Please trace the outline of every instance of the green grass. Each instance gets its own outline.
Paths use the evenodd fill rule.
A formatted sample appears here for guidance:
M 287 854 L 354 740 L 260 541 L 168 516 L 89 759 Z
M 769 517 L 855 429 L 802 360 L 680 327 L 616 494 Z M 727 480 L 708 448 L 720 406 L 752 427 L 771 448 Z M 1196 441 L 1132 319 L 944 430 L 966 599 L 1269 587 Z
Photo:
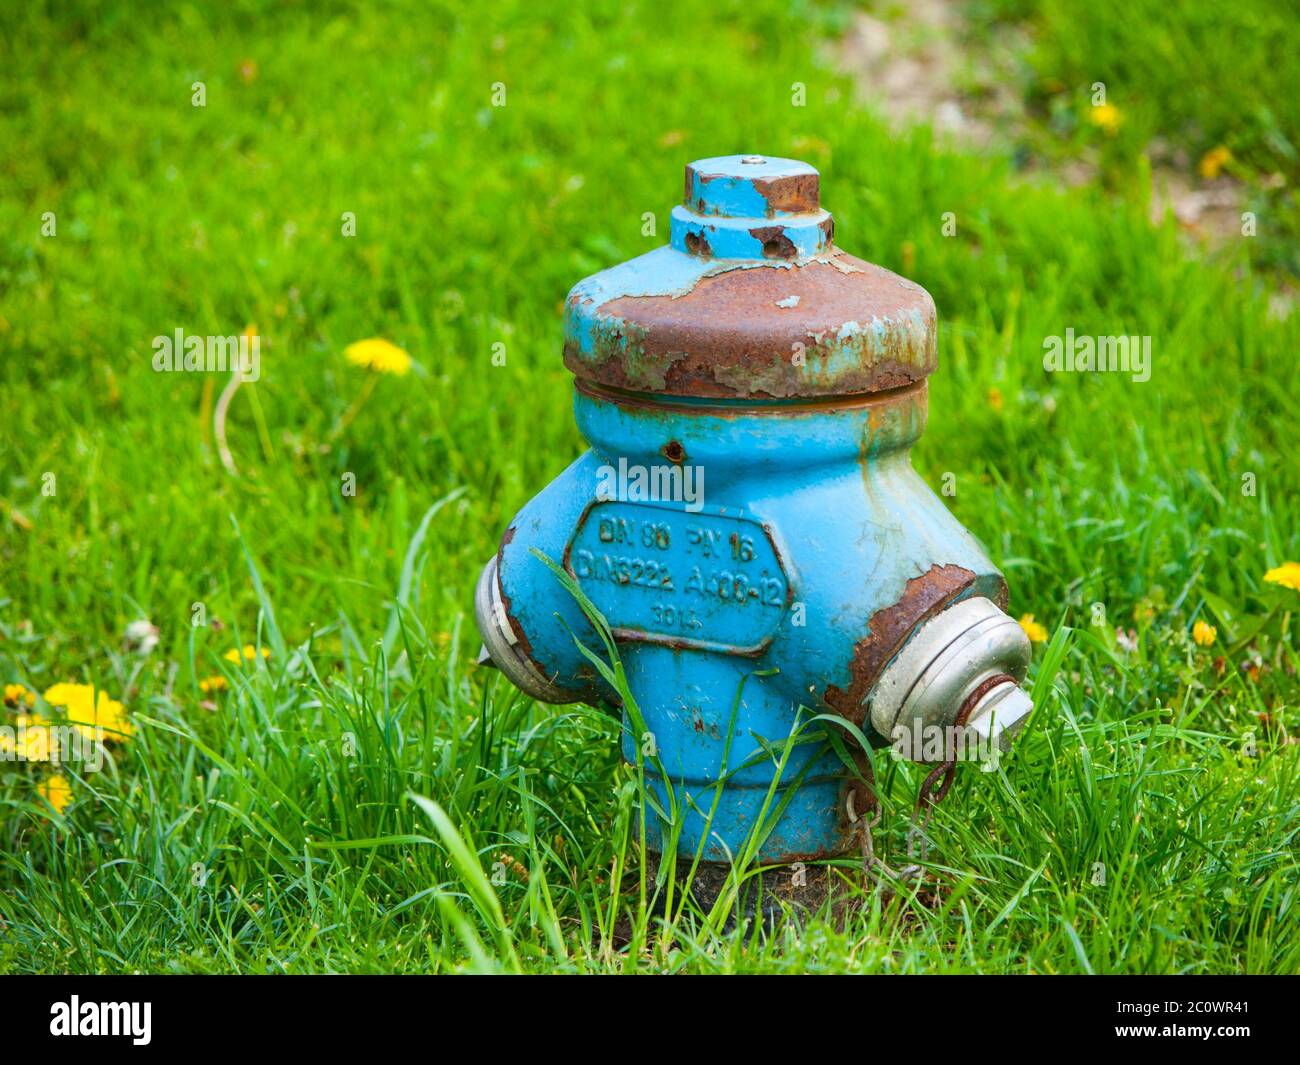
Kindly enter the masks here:
M 1250 0 L 1228 6 L 1192 4 L 1172 5 L 1150 0 L 1101 0 L 1083 8 L 1058 0 L 972 0 L 966 11 L 980 23 L 991 17 L 1025 21 L 1034 44 L 1026 58 L 1038 92 L 1051 95 L 1073 85 L 1090 93 L 1093 81 L 1105 83 L 1108 99 L 1120 107 L 1134 135 L 1149 139 L 1160 134 L 1189 150 L 1194 161 L 1219 144 L 1230 148 L 1240 162 L 1262 172 L 1283 171 L 1293 182 L 1300 172 L 1300 145 L 1294 142 L 1300 127 L 1300 105 L 1294 56 L 1300 41 L 1300 30 L 1286 5 Z
M 963 7 L 973 39 L 982 41 L 1009 25 L 1023 30 L 1027 45 L 1016 50 L 1012 66 L 1031 113 L 1042 121 L 1020 132 L 1021 150 L 1061 163 L 1083 154 L 1097 167 L 1101 179 L 1114 189 L 1138 195 L 1150 185 L 1151 159 L 1191 183 L 1198 183 L 1199 165 L 1208 152 L 1225 149 L 1231 154 L 1221 171 L 1244 185 L 1239 209 L 1256 214 L 1256 231 L 1248 246 L 1258 263 L 1295 274 L 1300 268 L 1300 70 L 1293 59 L 1300 48 L 1300 25 L 1294 6 L 1266 0 L 1244 0 L 1228 5 L 1201 3 L 1172 4 L 1154 0 L 1098 0 L 1082 5 L 1064 0 L 971 0 Z M 1096 84 L 1104 86 L 1105 102 L 1118 109 L 1119 127 L 1105 131 L 1089 123 Z
M 1269 316 L 1271 286 L 1243 246 L 1188 259 L 1171 224 L 1152 230 L 1142 203 L 1018 183 L 1011 164 L 937 150 L 925 128 L 900 137 L 852 104 L 850 87 L 812 58 L 844 14 L 784 3 L 539 5 L 194 4 L 143 19 L 124 3 L 7 8 L 0 46 L 0 283 L 0 679 L 42 689 L 59 680 L 94 681 L 129 705 L 137 730 L 101 774 L 71 776 L 75 802 L 57 817 L 34 793 L 43 768 L 0 764 L 0 968 L 11 971 L 428 971 L 463 967 L 617 971 L 1293 972 L 1300 968 L 1299 815 L 1296 592 L 1261 582 L 1266 568 L 1300 556 L 1293 375 L 1300 321 Z M 537 706 L 473 664 L 472 584 L 510 516 L 580 450 L 560 355 L 560 300 L 579 277 L 661 243 L 686 159 L 752 149 L 816 163 L 845 248 L 914 277 L 935 295 L 943 325 L 928 428 L 914 459 L 932 484 L 956 474 L 952 508 L 1009 574 L 1014 612 L 1031 612 L 1058 635 L 1037 650 L 1033 729 L 997 774 L 963 770 L 934 823 L 933 860 L 949 883 L 935 909 L 870 890 L 845 929 L 823 918 L 747 936 L 689 912 L 660 924 L 640 890 L 638 774 L 617 759 L 617 723 L 597 709 Z M 234 334 L 254 322 L 263 339 L 262 379 L 237 393 L 228 427 L 238 478 L 217 461 L 209 411 L 224 380 L 151 371 L 151 337 L 172 332 Z M 1152 380 L 1044 373 L 1042 339 L 1065 330 L 1153 336 Z M 336 430 L 365 377 L 341 357 L 348 342 L 383 335 L 409 349 L 423 372 L 384 378 L 352 424 Z M 899 766 L 886 773 L 892 809 L 878 845 L 899 856 L 917 773 Z M 161 628 L 160 647 L 143 659 L 122 648 L 124 626 L 144 615 Z M 244 642 L 267 647 L 265 663 L 237 669 L 220 656 Z M 1195 618 L 1219 626 L 1213 650 L 1189 643 Z M 196 682 L 222 670 L 231 690 L 209 699 Z M 206 82 L 207 107 L 190 106 L 192 82 Z M 641 236 L 644 211 L 656 212 L 660 236 Z M 793 81 L 807 83 L 807 107 L 791 107 Z M 356 212 L 357 236 L 340 236 L 342 212 Z M 57 237 L 40 236 L 44 211 L 56 213 Z M 957 236 L 942 236 L 942 213 L 956 212 Z M 507 106 L 489 105 L 496 81 L 507 84 Z

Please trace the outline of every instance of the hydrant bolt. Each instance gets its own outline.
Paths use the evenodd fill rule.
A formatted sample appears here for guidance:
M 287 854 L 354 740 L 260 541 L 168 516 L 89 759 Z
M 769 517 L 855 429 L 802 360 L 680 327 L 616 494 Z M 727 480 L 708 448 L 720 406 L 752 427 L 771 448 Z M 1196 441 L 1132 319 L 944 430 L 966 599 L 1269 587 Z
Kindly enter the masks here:
M 779 781 L 771 751 L 808 712 L 842 716 L 879 745 L 961 725 L 982 745 L 1006 746 L 1033 707 L 1020 685 L 1029 665 L 1029 641 L 1006 611 L 1007 584 L 983 550 L 911 468 L 909 451 L 926 425 L 928 376 L 936 366 L 936 315 L 932 297 L 920 286 L 838 249 L 832 215 L 821 206 L 819 173 L 804 162 L 749 154 L 701 160 L 686 166 L 683 202 L 672 210 L 670 244 L 578 282 L 565 301 L 564 361 L 575 376 L 574 418 L 590 448 L 518 512 L 477 582 L 474 611 L 485 644 L 482 658 L 526 693 L 545 702 L 617 703 L 617 696 L 581 649 L 602 646 L 586 614 L 538 555 L 562 566 L 609 626 L 645 728 L 652 732 L 658 761 L 646 782 L 665 809 L 671 787 L 681 818 L 676 847 L 711 862 L 728 862 L 758 832 L 760 861 L 786 863 L 841 855 L 856 848 L 863 819 L 850 816 L 859 782 L 828 742 L 791 746 Z M 636 762 L 646 740 L 624 712 L 623 754 Z

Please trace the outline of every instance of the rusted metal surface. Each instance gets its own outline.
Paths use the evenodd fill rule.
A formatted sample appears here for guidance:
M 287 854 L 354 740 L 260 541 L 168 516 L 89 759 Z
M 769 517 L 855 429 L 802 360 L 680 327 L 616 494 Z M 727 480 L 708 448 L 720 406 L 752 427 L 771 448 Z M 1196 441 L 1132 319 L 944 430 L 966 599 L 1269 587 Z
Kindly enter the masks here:
M 863 723 L 865 716 L 864 700 L 886 665 L 918 625 L 932 616 L 972 586 L 977 574 L 960 566 L 935 564 L 929 571 L 908 581 L 903 594 L 897 602 L 876 612 L 870 619 L 867 635 L 856 644 L 850 670 L 851 679 L 847 687 L 829 686 L 824 693 L 824 701 L 833 711 L 858 725 Z
M 761 242 L 764 258 L 789 259 L 796 258 L 798 250 L 794 244 L 786 235 L 782 227 L 758 227 L 752 228 L 748 231 L 755 239 Z
M 641 412 L 664 419 L 670 414 L 682 412 L 729 420 L 759 416 L 779 421 L 805 417 L 810 414 L 867 409 L 869 418 L 868 445 L 875 442 L 877 437 L 893 430 L 892 409 L 914 411 L 915 427 L 908 430 L 908 442 L 915 439 L 923 428 L 928 405 L 927 385 L 924 380 L 896 388 L 844 396 L 811 397 L 767 404 L 756 402 L 752 405 L 720 400 L 716 403 L 686 401 L 684 396 L 676 404 L 671 397 L 662 398 L 580 380 L 574 383 L 578 393 L 595 401 L 617 405 L 620 410 Z M 883 443 L 899 447 L 903 442 L 891 438 Z M 868 446 L 863 449 L 869 454 L 872 449 Z
M 936 315 L 932 299 L 919 285 L 834 248 L 834 218 L 820 206 L 817 170 L 797 161 L 749 156 L 701 161 L 687 166 L 684 203 L 673 209 L 671 245 L 600 273 L 575 285 L 566 302 L 565 362 L 580 380 L 660 396 L 730 399 L 779 399 L 860 394 L 896 388 L 921 380 L 935 369 Z
M 789 167 L 783 172 L 777 171 L 768 176 L 757 176 L 747 180 L 746 184 L 762 201 L 761 207 L 763 216 L 768 218 L 813 213 L 819 209 L 819 175 L 814 169 Z M 726 212 L 728 204 L 708 195 L 710 184 L 732 180 L 733 168 L 713 165 L 716 160 L 702 160 L 686 165 L 683 204 L 702 215 L 721 215 Z
M 505 619 L 514 634 L 517 647 L 527 661 L 540 673 L 545 674 L 545 669 L 536 659 L 526 630 L 516 617 L 511 599 L 505 588 L 498 583 L 498 591 Z M 516 526 L 512 523 L 502 535 L 497 554 L 499 567 L 508 547 L 513 541 L 516 534 Z
M 685 295 L 623 295 L 585 312 L 597 322 L 592 353 L 583 352 L 573 337 L 565 343 L 565 364 L 581 379 L 628 391 L 695 397 L 734 399 L 840 396 L 892 389 L 918 382 L 934 370 L 936 363 L 936 309 L 923 288 L 882 268 L 837 251 L 822 261 L 809 261 L 797 267 L 738 269 L 702 277 Z M 765 244 L 778 239 L 763 229 Z
M 688 457 L 682 444 L 676 440 L 670 440 L 660 449 L 660 453 L 670 462 L 676 465 L 683 465 Z
M 699 233 L 688 233 L 684 239 L 691 254 L 704 258 L 712 258 L 712 249 L 707 237 Z

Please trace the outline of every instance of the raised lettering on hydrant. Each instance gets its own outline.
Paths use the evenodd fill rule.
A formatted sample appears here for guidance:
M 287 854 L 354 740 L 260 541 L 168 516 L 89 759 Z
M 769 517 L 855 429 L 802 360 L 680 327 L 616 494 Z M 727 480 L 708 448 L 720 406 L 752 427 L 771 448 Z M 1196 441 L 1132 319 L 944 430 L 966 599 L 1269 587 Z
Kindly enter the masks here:
M 682 815 L 678 850 L 726 862 L 758 831 L 762 861 L 788 863 L 846 853 L 860 843 L 863 782 L 827 742 L 795 744 L 780 771 L 770 751 L 789 737 L 797 715 L 833 714 L 852 722 L 873 742 L 930 762 L 927 735 L 963 731 L 997 747 L 1008 741 L 1032 709 L 1020 685 L 1029 664 L 1029 641 L 1006 612 L 1007 585 L 984 552 L 911 468 L 909 452 L 926 424 L 928 375 L 936 368 L 936 311 L 928 292 L 902 277 L 838 250 L 831 215 L 820 206 L 818 171 L 802 162 L 754 155 L 701 160 L 686 167 L 685 196 L 671 216 L 671 244 L 578 282 L 566 301 L 564 359 L 576 378 L 575 415 L 589 449 L 518 513 L 480 577 L 475 604 L 485 657 L 526 693 L 546 702 L 610 702 L 617 698 L 576 644 L 601 645 L 577 601 L 537 555 L 561 564 L 610 625 L 634 696 L 668 782 L 655 773 L 650 784 L 664 802 L 671 783 Z M 625 716 L 623 756 L 636 761 L 643 736 Z

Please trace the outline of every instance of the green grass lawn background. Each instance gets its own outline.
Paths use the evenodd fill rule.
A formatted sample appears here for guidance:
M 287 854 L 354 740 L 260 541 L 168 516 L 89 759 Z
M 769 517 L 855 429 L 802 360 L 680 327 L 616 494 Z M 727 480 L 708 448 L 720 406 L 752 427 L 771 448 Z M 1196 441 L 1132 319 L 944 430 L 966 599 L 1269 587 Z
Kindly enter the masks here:
M 852 103 L 851 86 L 818 62 L 817 40 L 843 25 L 843 10 L 791 3 L 401 4 L 191 4 L 164 11 L 106 1 L 6 9 L 0 24 L 0 679 L 42 690 L 59 681 L 92 681 L 126 704 L 135 726 L 103 774 L 68 773 L 73 802 L 57 816 L 36 792 L 45 767 L 0 763 L 0 968 L 22 971 L 423 971 L 462 967 L 552 970 L 1295 971 L 1300 967 L 1295 613 L 1300 593 L 1262 580 L 1267 569 L 1299 558 L 1295 368 L 1300 319 L 1269 312 L 1280 277 L 1256 272 L 1247 237 L 1212 254 L 1187 250 L 1172 223 L 1151 228 L 1141 198 L 1020 181 L 1007 163 L 938 147 L 925 127 L 900 135 Z M 934 825 L 949 888 L 935 909 L 872 893 L 846 929 L 820 919 L 757 941 L 688 915 L 664 928 L 638 898 L 637 775 L 618 763 L 615 723 L 595 709 L 538 707 L 473 666 L 472 584 L 507 520 L 580 450 L 560 353 L 560 301 L 578 278 L 663 243 L 688 159 L 744 151 L 801 157 L 818 166 L 844 248 L 916 279 L 940 308 L 940 365 L 915 463 L 934 487 L 954 473 L 953 510 L 1008 573 L 1014 613 L 1031 613 L 1056 635 L 1039 648 L 1034 729 L 998 774 L 963 773 Z M 228 430 L 239 477 L 222 469 L 211 434 L 211 407 L 225 380 L 151 370 L 155 334 L 236 334 L 254 324 L 262 338 L 262 379 L 236 394 Z M 1044 373 L 1043 338 L 1065 331 L 1152 336 L 1152 379 Z M 421 372 L 379 379 L 356 419 L 338 428 L 367 379 L 341 352 L 371 335 L 402 345 Z M 899 848 L 918 775 L 894 766 L 886 838 Z M 123 629 L 142 616 L 160 627 L 161 644 L 144 658 L 123 649 Z M 255 666 L 236 667 L 221 656 L 248 642 L 272 652 Z M 1211 649 L 1190 642 L 1197 618 L 1219 630 Z M 407 793 L 430 797 L 449 819 L 431 818 Z M 198 682 L 221 672 L 230 689 L 204 694 Z M 620 896 L 610 868 L 630 868 Z

